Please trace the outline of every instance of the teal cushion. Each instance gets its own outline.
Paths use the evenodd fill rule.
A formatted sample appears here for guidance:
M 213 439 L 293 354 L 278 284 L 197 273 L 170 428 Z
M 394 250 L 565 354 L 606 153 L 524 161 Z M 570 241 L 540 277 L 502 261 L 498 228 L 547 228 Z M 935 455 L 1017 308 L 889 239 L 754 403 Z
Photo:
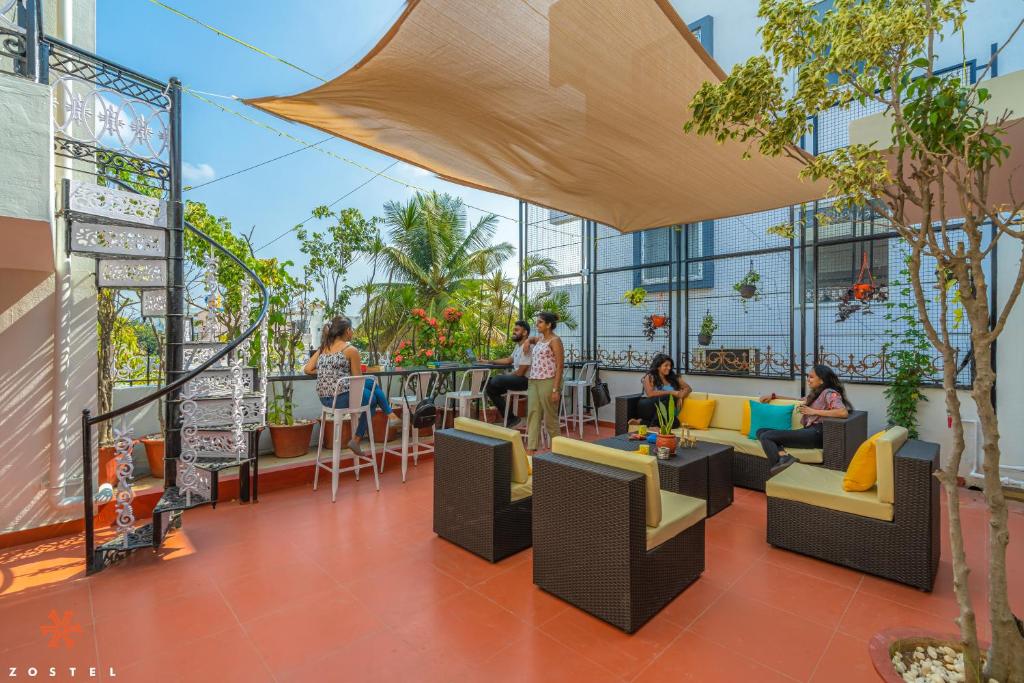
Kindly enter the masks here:
M 755 440 L 758 430 L 766 428 L 777 430 L 788 430 L 792 428 L 793 405 L 772 405 L 755 401 L 750 401 L 750 429 L 747 437 Z

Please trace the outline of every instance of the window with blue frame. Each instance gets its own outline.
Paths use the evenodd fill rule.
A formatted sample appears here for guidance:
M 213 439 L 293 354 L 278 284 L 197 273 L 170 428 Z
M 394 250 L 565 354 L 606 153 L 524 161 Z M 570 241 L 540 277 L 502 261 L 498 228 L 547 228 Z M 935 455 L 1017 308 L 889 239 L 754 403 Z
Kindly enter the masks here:
M 633 237 L 634 264 L 637 268 L 634 272 L 634 286 L 641 287 L 650 292 L 668 291 L 671 274 L 669 262 L 674 259 L 672 234 L 675 228 L 659 228 L 635 233 Z M 689 285 L 690 289 L 711 288 L 714 283 L 714 265 L 712 261 L 694 260 L 713 255 L 714 251 L 713 244 L 714 221 L 706 221 L 701 223 L 685 226 L 682 231 L 688 241 L 687 252 L 690 262 L 682 264 L 689 277 Z

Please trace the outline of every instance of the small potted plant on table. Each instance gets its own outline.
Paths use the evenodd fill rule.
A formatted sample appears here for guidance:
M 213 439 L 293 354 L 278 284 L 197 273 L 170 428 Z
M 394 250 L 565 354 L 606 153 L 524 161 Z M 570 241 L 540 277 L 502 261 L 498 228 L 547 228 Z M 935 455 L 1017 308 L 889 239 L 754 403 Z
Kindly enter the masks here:
M 663 447 L 668 449 L 668 457 L 675 453 L 677 446 L 677 437 L 673 432 L 676 416 L 676 408 L 674 396 L 670 396 L 666 404 L 660 402 L 656 404 L 656 409 L 659 426 L 658 432 L 655 443 L 655 447 L 660 450 Z

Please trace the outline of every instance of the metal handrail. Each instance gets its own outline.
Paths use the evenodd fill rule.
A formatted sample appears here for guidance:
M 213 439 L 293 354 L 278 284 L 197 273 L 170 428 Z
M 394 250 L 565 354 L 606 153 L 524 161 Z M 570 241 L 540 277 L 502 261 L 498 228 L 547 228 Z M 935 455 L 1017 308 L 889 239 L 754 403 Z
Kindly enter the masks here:
M 265 317 L 269 306 L 269 297 L 264 283 L 244 262 L 222 245 L 186 220 L 185 226 L 210 245 L 225 254 L 247 273 L 256 283 L 260 291 L 262 301 L 260 311 L 255 321 L 243 333 L 196 368 L 158 390 L 122 407 L 88 418 L 87 423 L 91 426 L 133 411 L 154 401 L 183 386 L 226 356 L 254 334 Z M 130 185 L 112 177 L 113 182 L 131 191 L 136 192 Z

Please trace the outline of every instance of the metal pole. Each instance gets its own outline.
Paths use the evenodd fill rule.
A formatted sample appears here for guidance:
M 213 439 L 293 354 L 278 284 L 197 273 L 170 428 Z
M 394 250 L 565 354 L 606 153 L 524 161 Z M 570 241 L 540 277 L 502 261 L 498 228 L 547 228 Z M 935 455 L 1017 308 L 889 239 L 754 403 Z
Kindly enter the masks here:
M 166 361 L 165 376 L 168 383 L 175 382 L 183 373 L 184 309 L 184 208 L 182 198 L 182 140 L 181 83 L 177 78 L 171 78 L 169 91 L 171 135 L 169 157 L 170 177 L 168 243 L 168 273 L 166 323 Z M 179 455 L 181 443 L 180 420 L 180 389 L 168 393 L 165 410 L 166 446 L 165 488 L 176 485 L 176 461 Z
M 795 317 L 794 310 L 794 304 L 792 297 L 795 291 L 795 241 L 792 236 L 789 241 L 790 245 L 789 280 L 790 302 L 788 307 L 789 317 L 789 344 L 790 352 L 789 367 L 790 369 L 789 376 L 792 380 L 794 376 L 794 321 Z M 791 229 L 794 225 L 794 209 L 792 205 L 789 208 L 789 218 Z
M 37 0 L 30 0 L 25 4 L 18 3 L 17 8 L 16 19 L 18 26 L 25 30 L 25 48 L 24 58 L 15 58 L 15 71 L 21 75 L 34 81 L 39 82 L 39 75 L 40 53 L 42 30 L 41 18 L 42 14 L 41 7 Z
M 695 225 L 699 225 L 699 238 L 703 240 L 703 223 L 696 224 L 692 223 L 685 225 L 682 240 L 682 253 L 681 276 L 683 280 L 683 308 L 682 312 L 683 318 L 682 332 L 683 336 L 682 349 L 684 361 L 683 365 L 685 374 L 689 374 L 690 370 L 689 337 L 689 261 L 690 257 L 689 240 L 689 234 Z M 709 262 L 701 266 L 705 268 L 709 266 Z
M 92 433 L 90 421 L 90 410 L 85 408 L 82 412 L 83 485 L 84 527 L 86 562 L 87 575 L 95 570 L 94 533 L 92 461 Z
M 526 286 L 526 273 L 523 269 L 526 252 L 525 204 L 521 199 L 519 202 L 519 258 L 520 270 L 519 315 L 519 319 L 522 319 L 524 315 Z

